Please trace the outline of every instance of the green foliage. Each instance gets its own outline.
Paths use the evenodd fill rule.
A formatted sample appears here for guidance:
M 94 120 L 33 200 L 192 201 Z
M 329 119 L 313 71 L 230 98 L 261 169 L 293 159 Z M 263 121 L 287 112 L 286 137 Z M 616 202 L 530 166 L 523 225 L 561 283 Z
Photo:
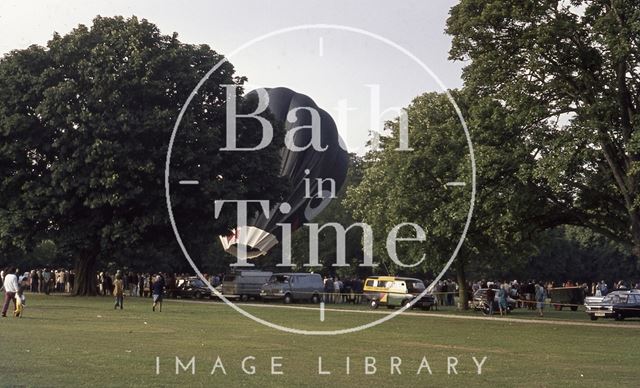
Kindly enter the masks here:
M 0 182 L 0 242 L 4 248 L 29 250 L 45 236 L 55 241 L 60 254 L 79 260 L 79 271 L 91 273 L 99 262 L 166 270 L 184 268 L 185 263 L 169 225 L 165 201 L 164 182 L 165 159 L 170 135 L 181 108 L 198 81 L 223 57 L 207 46 L 180 43 L 176 35 L 161 35 L 156 26 L 145 20 L 97 17 L 91 27 L 81 25 L 65 36 L 55 35 L 46 48 L 33 46 L 25 50 L 11 52 L 0 61 L 0 161 L 5 174 Z M 285 185 L 278 177 L 279 156 L 276 151 L 282 142 L 282 131 L 277 129 L 272 144 L 262 152 L 219 152 L 225 138 L 225 84 L 242 84 L 243 78 L 234 77 L 233 65 L 226 61 L 208 78 L 185 112 L 174 148 L 171 169 L 172 188 L 181 179 L 197 179 L 203 182 L 199 187 L 179 187 L 171 194 L 176 220 L 197 262 L 210 259 L 218 244 L 216 235 L 226 232 L 235 216 L 235 209 L 227 208 L 218 221 L 214 220 L 212 208 L 214 198 L 252 199 L 279 199 Z M 238 124 L 239 146 L 257 145 L 260 137 L 256 120 L 244 120 Z M 253 108 L 255 101 L 240 101 L 238 112 Z
M 353 209 L 355 218 L 371 224 L 375 235 L 375 255 L 392 272 L 404 273 L 403 269 L 390 262 L 386 247 L 386 234 L 396 225 L 406 222 L 416 223 L 426 230 L 426 242 L 401 242 L 397 243 L 399 260 L 407 264 L 415 263 L 425 253 L 426 259 L 418 269 L 439 272 L 445 262 L 449 260 L 463 231 L 470 204 L 472 184 L 470 154 L 462 126 L 453 106 L 445 94 L 428 93 L 416 98 L 406 109 L 409 119 L 409 140 L 413 151 L 405 152 L 396 151 L 399 131 L 397 122 L 391 123 L 391 136 L 382 138 L 381 149 L 368 151 L 364 163 L 364 177 L 359 185 L 348 190 L 346 204 Z M 465 262 L 473 263 L 478 270 L 524 258 L 524 243 L 536 230 L 525 221 L 541 212 L 545 205 L 533 190 L 536 186 L 532 172 L 534 158 L 522 140 L 522 131 L 508 122 L 508 117 L 501 105 L 488 99 L 474 100 L 463 92 L 451 91 L 462 112 L 470 129 L 474 147 L 477 170 L 477 191 L 473 218 L 458 258 L 457 272 L 463 272 Z M 446 186 L 446 182 L 461 181 L 466 183 L 465 187 Z M 405 237 L 416 236 L 413 231 Z
M 613 242 L 608 238 L 582 227 L 566 226 L 552 229 L 544 233 L 536 243 L 536 251 L 524 264 L 521 268 L 510 268 L 508 272 L 502 272 L 502 277 L 525 279 L 554 280 L 558 285 L 567 280 L 582 282 L 591 282 L 605 280 L 610 286 L 619 280 L 635 281 L 640 275 L 640 268 L 628 249 L 620 244 Z
M 563 1 L 464 0 L 451 9 L 447 32 L 453 36 L 451 59 L 470 60 L 462 73 L 466 86 L 475 94 L 502 102 L 510 114 L 509 119 L 527 128 L 528 136 L 525 140 L 535 149 L 538 160 L 535 175 L 546 184 L 541 191 L 554 208 L 545 221 L 546 226 L 566 224 L 582 225 L 626 244 L 635 246 L 636 255 L 640 255 L 640 145 L 638 141 L 640 80 L 638 62 L 640 58 L 640 8 L 635 0 L 600 1 L 582 0 Z

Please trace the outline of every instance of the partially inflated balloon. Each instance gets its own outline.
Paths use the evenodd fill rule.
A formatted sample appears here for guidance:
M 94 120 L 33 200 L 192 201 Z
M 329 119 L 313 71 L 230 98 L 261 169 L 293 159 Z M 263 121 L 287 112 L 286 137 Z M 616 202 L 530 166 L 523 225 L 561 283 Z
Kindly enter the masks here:
M 247 225 L 234 229 L 229 235 L 220 237 L 224 250 L 237 256 L 238 252 L 238 245 L 245 245 L 247 249 L 247 258 L 253 258 L 265 254 L 279 242 L 282 230 L 276 224 L 290 224 L 292 232 L 306 222 L 313 220 L 330 202 L 333 194 L 338 193 L 345 180 L 348 164 L 348 156 L 333 120 L 327 112 L 319 108 L 312 99 L 305 95 L 297 93 L 289 89 L 281 88 L 264 89 L 268 98 L 268 109 L 272 115 L 274 121 L 281 124 L 294 145 L 301 148 L 310 144 L 313 138 L 312 123 L 314 111 L 319 115 L 320 131 L 320 147 L 310 146 L 300 152 L 284 146 L 281 150 L 281 176 L 289 179 L 291 186 L 286 202 L 290 207 L 290 212 L 282 212 L 279 204 L 272 204 L 269 214 L 257 213 L 249 217 Z M 246 98 L 257 98 L 257 92 L 253 91 L 247 94 Z M 241 235 L 245 235 L 243 241 L 239 241 Z M 323 148 L 323 152 L 314 148 Z

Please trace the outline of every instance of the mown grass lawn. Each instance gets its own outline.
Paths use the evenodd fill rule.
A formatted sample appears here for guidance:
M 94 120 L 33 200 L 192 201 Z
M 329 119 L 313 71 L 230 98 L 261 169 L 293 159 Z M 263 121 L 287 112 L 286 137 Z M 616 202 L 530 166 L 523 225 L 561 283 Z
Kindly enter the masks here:
M 166 301 L 161 312 L 152 313 L 150 299 L 126 298 L 124 311 L 113 311 L 111 298 L 84 298 L 28 295 L 28 304 L 23 319 L 5 318 L 0 321 L 0 386 L 257 386 L 269 387 L 298 386 L 372 387 L 391 384 L 418 386 L 590 386 L 603 385 L 636 387 L 640 373 L 640 321 L 623 323 L 620 327 L 562 326 L 488 320 L 472 320 L 429 317 L 429 312 L 415 316 L 402 316 L 367 330 L 341 336 L 305 336 L 280 332 L 252 321 L 222 303 L 194 303 L 179 301 Z M 320 322 L 318 311 L 248 305 L 246 310 L 268 321 L 309 330 L 329 330 L 359 325 L 378 319 L 379 315 L 326 311 L 325 322 Z M 195 374 L 183 371 L 176 376 L 176 356 L 185 364 L 195 356 Z M 553 318 L 585 320 L 584 312 L 552 312 Z M 375 358 L 376 374 L 365 374 L 365 357 Z M 456 374 L 447 374 L 448 356 L 457 358 Z M 283 357 L 275 360 L 283 374 L 271 375 L 271 357 Z M 390 357 L 401 359 L 401 365 L 391 374 Z M 487 356 L 480 376 L 472 357 L 479 361 Z M 534 314 L 519 310 L 513 317 L 533 318 Z M 240 362 L 247 357 L 246 370 L 256 369 L 252 376 L 244 372 Z M 433 375 L 424 367 L 416 374 L 425 356 Z M 219 367 L 210 375 L 218 356 L 226 372 Z M 318 357 L 322 357 L 322 370 L 332 374 L 319 375 Z M 345 369 L 349 356 L 349 375 Z

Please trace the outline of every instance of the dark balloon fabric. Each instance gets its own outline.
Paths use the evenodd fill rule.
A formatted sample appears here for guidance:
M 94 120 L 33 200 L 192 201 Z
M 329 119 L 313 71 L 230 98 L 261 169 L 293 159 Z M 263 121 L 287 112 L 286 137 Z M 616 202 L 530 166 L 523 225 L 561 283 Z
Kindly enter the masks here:
M 247 244 L 250 252 L 249 257 L 254 257 L 266 253 L 274 244 L 260 242 L 263 238 L 280 240 L 281 228 L 275 224 L 290 224 L 292 232 L 307 222 L 312 221 L 331 201 L 331 194 L 337 195 L 345 181 L 348 164 L 348 155 L 344 148 L 334 121 L 327 112 L 319 108 L 311 98 L 287 88 L 278 87 L 265 89 L 269 98 L 268 109 L 273 116 L 273 120 L 280 123 L 287 132 L 302 125 L 308 127 L 294 131 L 293 143 L 302 148 L 312 141 L 312 113 L 307 108 L 313 109 L 320 114 L 321 145 L 327 149 L 321 152 L 311 146 L 302 151 L 294 151 L 284 146 L 281 150 L 281 175 L 289 179 L 291 185 L 289 194 L 285 201 L 291 206 L 291 211 L 285 214 L 280 211 L 280 204 L 271 204 L 271 211 L 269 215 L 259 213 L 249 217 Z M 228 252 L 236 254 L 235 249 L 228 249 L 231 241 L 228 237 L 222 237 L 223 245 Z M 290 111 L 297 108 L 303 108 L 296 111 L 295 121 L 290 122 L 286 119 Z M 257 98 L 257 91 L 252 91 L 247 94 L 246 98 Z M 322 197 L 318 196 L 320 183 L 322 182 Z

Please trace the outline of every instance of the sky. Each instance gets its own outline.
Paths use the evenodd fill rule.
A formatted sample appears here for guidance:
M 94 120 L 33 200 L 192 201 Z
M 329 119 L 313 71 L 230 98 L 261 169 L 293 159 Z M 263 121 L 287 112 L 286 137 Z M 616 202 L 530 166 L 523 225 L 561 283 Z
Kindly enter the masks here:
M 397 116 L 398 108 L 406 106 L 415 97 L 425 92 L 460 87 L 462 63 L 447 60 L 451 39 L 444 32 L 449 10 L 456 0 L 367 1 L 307 0 L 184 1 L 114 0 L 107 1 L 79 0 L 1 0 L 0 5 L 0 55 L 35 44 L 45 45 L 55 31 L 64 35 L 79 24 L 89 25 L 95 16 L 134 15 L 156 24 L 164 35 L 177 32 L 182 43 L 209 44 L 217 52 L 229 57 L 238 74 L 249 78 L 248 88 L 285 86 L 311 97 L 337 121 L 338 129 L 350 151 L 362 153 L 371 130 L 382 130 L 382 123 Z

